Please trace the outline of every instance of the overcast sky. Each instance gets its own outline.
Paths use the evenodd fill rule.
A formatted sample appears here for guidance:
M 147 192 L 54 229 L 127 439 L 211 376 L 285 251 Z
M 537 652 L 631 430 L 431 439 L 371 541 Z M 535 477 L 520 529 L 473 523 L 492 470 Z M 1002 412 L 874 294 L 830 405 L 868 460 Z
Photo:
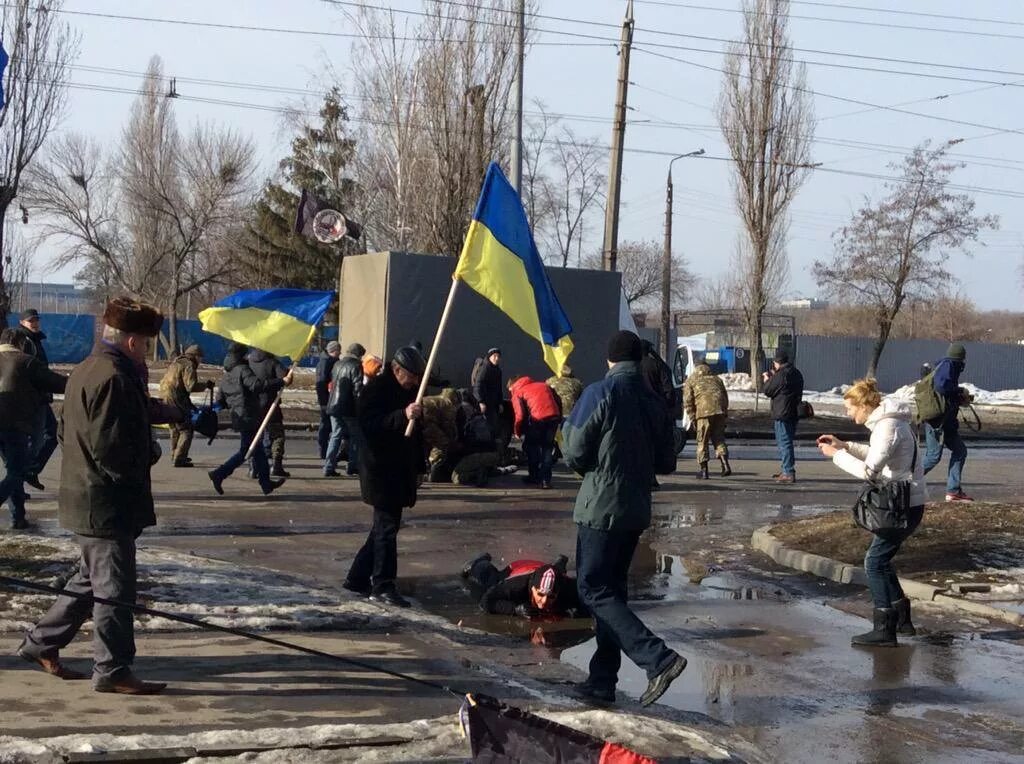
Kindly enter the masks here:
M 789 249 L 792 271 L 789 296 L 814 296 L 818 291 L 809 272 L 814 259 L 832 254 L 831 234 L 867 196 L 882 194 L 882 180 L 845 173 L 892 175 L 888 166 L 921 140 L 964 139 L 955 149 L 967 166 L 953 176 L 957 184 L 988 190 L 975 193 L 978 212 L 999 214 L 1003 226 L 950 261 L 964 293 L 982 308 L 1020 309 L 1018 269 L 1024 249 L 1024 224 L 1018 219 L 1024 178 L 1024 4 L 1013 0 L 856 0 L 857 9 L 822 2 L 793 3 L 790 37 L 800 59 L 844 66 L 911 71 L 934 76 L 912 76 L 812 64 L 807 68 L 819 122 L 813 160 L 823 164 L 795 199 Z M 621 239 L 662 238 L 666 157 L 644 151 L 682 153 L 704 147 L 710 158 L 727 155 L 712 112 L 721 85 L 722 41 L 740 34 L 739 0 L 638 0 L 624 171 Z M 72 79 L 76 84 L 134 90 L 151 54 L 160 54 L 181 95 L 276 108 L 300 96 L 272 89 L 317 89 L 327 60 L 347 79 L 350 41 L 346 38 L 161 23 L 71 14 L 65 16 L 82 34 L 81 54 Z M 624 0 L 540 0 L 536 40 L 526 63 L 526 100 L 541 99 L 551 111 L 574 116 L 567 123 L 580 135 L 608 143 L 618 61 L 614 44 L 626 4 Z M 714 276 L 727 268 L 739 228 L 731 197 L 729 162 L 688 158 L 675 164 L 675 243 L 699 276 Z M 326 3 L 319 0 L 175 0 L 67 0 L 66 11 L 346 33 L 345 10 L 356 3 Z M 253 136 L 267 173 L 288 148 L 275 111 L 180 99 L 175 106 L 181 127 L 200 119 L 232 126 Z M 132 94 L 74 88 L 65 128 L 114 141 L 128 114 Z M 373 0 L 367 4 L 419 11 L 419 0 Z M 904 109 L 971 125 L 863 106 L 839 98 Z M 186 78 L 255 85 L 256 89 L 186 82 Z M 998 20 L 1002 23 L 943 19 L 941 14 Z M 599 245 L 601 222 L 596 215 L 589 235 Z M 49 280 L 70 280 L 73 270 L 44 276 Z M 880 7 L 935 16 L 884 13 Z M 919 62 L 881 61 L 852 55 Z M 352 92 L 350 79 L 341 90 Z

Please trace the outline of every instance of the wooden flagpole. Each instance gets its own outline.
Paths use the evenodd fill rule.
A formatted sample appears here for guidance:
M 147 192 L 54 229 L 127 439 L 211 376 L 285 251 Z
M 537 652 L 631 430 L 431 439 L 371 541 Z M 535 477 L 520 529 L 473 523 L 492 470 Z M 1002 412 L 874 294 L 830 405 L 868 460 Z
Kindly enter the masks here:
M 267 428 L 272 417 L 281 404 L 283 388 L 277 394 L 275 399 L 264 418 L 246 452 L 245 457 L 247 459 L 251 458 L 257 443 L 261 442 L 263 435 Z M 307 354 L 310 342 L 307 344 L 299 356 L 299 360 L 293 360 L 293 364 L 288 373 L 294 379 L 293 371 L 299 361 Z
M 436 358 L 440 344 L 450 313 L 459 281 L 458 277 L 453 275 L 453 282 L 443 310 L 423 375 L 420 384 L 415 402 L 418 404 L 422 402 Z M 411 437 L 415 428 L 415 420 L 409 420 L 404 436 Z

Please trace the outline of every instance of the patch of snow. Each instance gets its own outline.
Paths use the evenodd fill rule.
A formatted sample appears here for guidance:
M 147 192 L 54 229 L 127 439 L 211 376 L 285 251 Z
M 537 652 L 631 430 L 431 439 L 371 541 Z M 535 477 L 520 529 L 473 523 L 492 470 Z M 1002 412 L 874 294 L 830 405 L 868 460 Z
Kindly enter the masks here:
M 450 715 L 404 723 L 319 725 L 296 728 L 269 728 L 250 730 L 212 730 L 179 735 L 142 734 L 125 736 L 84 733 L 36 739 L 0 735 L 0 764 L 20 764 L 35 761 L 44 756 L 55 758 L 84 753 L 98 754 L 161 749 L 192 749 L 198 754 L 188 762 L 275 762 L 288 761 L 319 762 L 348 760 L 343 751 L 344 744 L 377 739 L 394 739 L 394 744 L 353 747 L 347 753 L 362 762 L 389 761 L 424 761 L 437 758 L 459 758 L 468 756 L 470 743 L 461 736 L 454 707 Z M 732 761 L 729 751 L 692 729 L 676 722 L 651 716 L 599 710 L 574 712 L 535 711 L 537 715 L 603 739 L 608 739 L 648 756 L 670 756 L 691 752 L 710 761 Z M 212 752 L 233 749 L 255 751 L 231 758 L 217 756 Z
M 739 373 L 723 373 L 718 376 L 723 382 L 727 390 L 731 392 L 750 391 L 754 391 L 754 386 L 749 374 Z
M 138 553 L 139 603 L 152 608 L 208 621 L 219 626 L 256 630 L 391 630 L 405 625 L 416 629 L 427 625 L 434 631 L 465 636 L 468 630 L 460 630 L 445 619 L 418 610 L 396 611 L 265 569 L 238 565 L 161 549 L 140 547 Z M 28 629 L 52 603 L 52 595 L 17 592 L 0 592 L 0 631 L 13 632 Z M 73 572 L 79 553 L 77 545 L 67 538 L 34 537 L 33 544 L 38 548 L 34 558 L 52 561 L 35 580 L 55 587 Z M 136 617 L 136 628 L 141 631 L 166 631 L 194 628 L 165 618 L 141 615 Z M 0 543 L 0 557 L 6 543 L 12 543 L 4 538 Z

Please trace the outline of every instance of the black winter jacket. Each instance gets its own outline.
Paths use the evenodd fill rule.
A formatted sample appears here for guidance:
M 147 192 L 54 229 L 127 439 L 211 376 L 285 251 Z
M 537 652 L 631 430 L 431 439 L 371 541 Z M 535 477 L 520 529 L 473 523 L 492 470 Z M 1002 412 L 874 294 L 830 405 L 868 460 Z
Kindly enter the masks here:
M 225 373 L 220 382 L 220 396 L 223 404 L 231 413 L 232 427 L 239 431 L 256 431 L 261 423 L 269 404 L 265 405 L 261 402 L 268 397 L 272 401 L 274 396 L 284 385 L 283 380 L 278 378 L 266 380 L 259 378 L 246 362 L 244 356 L 229 352 L 224 361 Z
M 679 409 L 680 397 L 675 387 L 671 369 L 657 354 L 650 342 L 643 342 L 644 354 L 640 364 L 640 372 L 650 387 L 664 402 L 668 411 L 672 414 L 674 418 L 680 416 Z
M 41 397 L 64 392 L 67 378 L 48 369 L 35 358 L 13 345 L 0 345 L 0 430 L 11 430 L 31 434 L 34 428 L 34 419 Z
M 363 390 L 363 372 L 360 358 L 346 353 L 339 358 L 332 371 L 332 380 L 333 386 L 327 406 L 327 413 L 333 416 L 339 416 L 345 418 L 355 417 L 357 413 L 357 401 Z
M 795 421 L 799 418 L 797 408 L 803 397 L 804 381 L 801 372 L 791 364 L 785 364 L 775 372 L 766 384 L 763 390 L 764 395 L 771 399 L 771 414 L 773 419 L 779 421 Z
M 389 365 L 383 373 L 367 382 L 357 402 L 358 421 L 363 441 L 359 453 L 359 476 L 363 501 L 371 506 L 388 509 L 415 506 L 419 476 L 425 472 L 422 426 L 417 425 L 411 437 L 405 437 L 405 430 L 408 423 L 404 410 L 416 397 L 416 389 L 408 390 L 400 386 Z
M 509 577 L 487 590 L 480 599 L 480 608 L 487 613 L 502 615 L 513 615 L 517 605 L 532 606 L 530 594 L 530 584 L 532 573 Z M 580 601 L 576 581 L 556 569 L 556 573 L 561 579 L 556 602 L 554 606 L 544 611 L 544 615 L 550 615 L 579 617 L 587 614 L 587 610 Z
M 490 412 L 497 413 L 498 408 L 504 399 L 504 391 L 502 385 L 502 372 L 500 367 L 493 364 L 486 358 L 476 365 L 471 383 L 473 395 L 479 403 L 485 404 Z
M 266 382 L 284 378 L 287 372 L 283 366 L 277 358 L 259 349 L 254 348 L 249 351 L 248 358 L 248 364 L 258 378 Z M 259 404 L 264 414 L 276 398 L 277 389 L 270 391 L 264 391 L 258 395 Z M 283 417 L 279 406 L 272 421 L 282 421 Z
M 41 362 L 44 367 L 49 368 L 49 363 L 46 351 L 42 343 L 48 337 L 43 331 L 33 332 L 20 325 L 14 329 L 18 337 L 17 345 L 21 351 Z M 48 403 L 53 402 L 53 394 L 44 392 L 40 392 L 37 397 L 37 402 Z
M 320 354 L 316 371 L 316 378 L 315 387 L 318 405 L 322 407 L 328 405 L 329 395 L 329 391 L 328 387 L 332 377 L 332 371 L 335 364 L 338 359 L 324 351 Z

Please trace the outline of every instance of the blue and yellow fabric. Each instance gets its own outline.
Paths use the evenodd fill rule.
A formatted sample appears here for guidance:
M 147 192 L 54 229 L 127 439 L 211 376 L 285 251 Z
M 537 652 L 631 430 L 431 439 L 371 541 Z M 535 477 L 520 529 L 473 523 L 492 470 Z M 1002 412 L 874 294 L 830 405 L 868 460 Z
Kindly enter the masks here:
M 570 335 L 572 327 L 553 290 L 533 238 L 526 215 L 518 195 L 497 164 L 491 162 L 454 276 L 461 280 L 504 312 L 524 331 L 541 343 L 545 362 L 558 374 L 574 348 Z
M 322 320 L 334 297 L 334 292 L 288 289 L 243 290 L 224 298 L 199 313 L 199 318 L 205 331 L 258 348 L 276 356 L 286 356 L 297 362 L 302 358 L 314 336 L 317 326 Z

